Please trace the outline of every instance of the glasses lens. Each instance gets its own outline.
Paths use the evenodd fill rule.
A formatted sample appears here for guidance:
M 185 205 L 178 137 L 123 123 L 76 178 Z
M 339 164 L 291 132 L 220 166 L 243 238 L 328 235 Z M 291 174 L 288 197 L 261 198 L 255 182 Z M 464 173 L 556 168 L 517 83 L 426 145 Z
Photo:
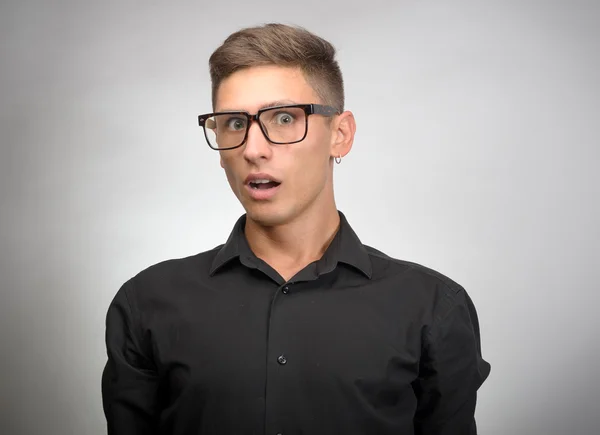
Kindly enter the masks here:
M 261 113 L 259 119 L 270 141 L 277 143 L 288 143 L 300 141 L 304 138 L 306 130 L 306 115 L 304 110 L 300 108 L 295 108 L 285 107 L 283 108 L 275 108 L 267 110 Z
M 207 118 L 204 125 L 204 128 L 209 145 L 213 148 L 218 149 L 225 149 L 239 146 L 243 142 L 246 132 L 248 120 L 243 114 L 219 114 L 214 116 Z

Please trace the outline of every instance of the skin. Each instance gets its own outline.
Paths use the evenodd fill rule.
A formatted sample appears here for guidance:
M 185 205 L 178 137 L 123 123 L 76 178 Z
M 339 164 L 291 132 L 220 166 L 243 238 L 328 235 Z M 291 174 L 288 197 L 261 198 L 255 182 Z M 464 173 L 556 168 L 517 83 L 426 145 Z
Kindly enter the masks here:
M 267 141 L 256 122 L 251 124 L 247 141 L 242 147 L 232 150 L 220 151 L 220 163 L 225 172 L 231 188 L 247 213 L 245 232 L 250 247 L 255 254 L 274 268 L 286 281 L 308 264 L 321 258 L 339 228 L 339 218 L 333 192 L 333 157 L 346 155 L 352 147 L 356 126 L 353 114 L 347 111 L 330 119 L 319 115 L 308 116 L 308 135 L 302 142 L 286 145 L 274 145 Z M 300 69 L 275 66 L 259 66 L 237 71 L 222 82 L 217 92 L 215 111 L 244 110 L 252 114 L 261 108 L 274 102 L 285 104 L 324 103 L 306 80 Z M 282 182 L 277 193 L 272 199 L 259 201 L 252 199 L 246 190 L 245 179 L 250 173 L 269 173 Z

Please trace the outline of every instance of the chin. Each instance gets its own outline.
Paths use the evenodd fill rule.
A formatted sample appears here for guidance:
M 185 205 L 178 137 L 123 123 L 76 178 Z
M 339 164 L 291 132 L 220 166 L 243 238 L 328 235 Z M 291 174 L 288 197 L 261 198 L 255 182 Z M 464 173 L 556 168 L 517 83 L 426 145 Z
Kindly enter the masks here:
M 245 207 L 246 213 L 248 218 L 262 226 L 268 227 L 280 225 L 287 223 L 291 217 L 291 212 L 275 207 L 274 203 L 269 206 L 252 205 L 249 207 Z

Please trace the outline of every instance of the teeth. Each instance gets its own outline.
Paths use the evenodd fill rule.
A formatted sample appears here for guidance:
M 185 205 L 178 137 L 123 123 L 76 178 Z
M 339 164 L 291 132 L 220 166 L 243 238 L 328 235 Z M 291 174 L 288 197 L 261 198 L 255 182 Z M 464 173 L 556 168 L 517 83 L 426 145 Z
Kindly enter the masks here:
M 257 184 L 265 184 L 271 182 L 271 180 L 264 179 L 260 179 L 258 180 L 254 180 L 250 183 Z

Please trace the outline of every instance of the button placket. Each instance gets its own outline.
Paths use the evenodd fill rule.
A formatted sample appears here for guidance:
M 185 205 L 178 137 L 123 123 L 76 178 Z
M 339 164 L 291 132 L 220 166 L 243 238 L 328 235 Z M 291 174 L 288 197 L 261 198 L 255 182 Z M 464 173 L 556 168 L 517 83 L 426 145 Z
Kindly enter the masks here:
M 292 290 L 293 282 L 280 282 L 278 288 L 273 296 L 273 305 L 270 313 L 269 332 L 269 364 L 270 368 L 267 373 L 268 382 L 267 380 L 265 419 L 265 432 L 278 435 L 282 433 L 277 431 L 285 422 L 285 418 L 281 412 L 281 400 L 285 393 L 285 384 L 289 378 L 289 371 L 294 369 L 294 364 L 288 366 L 288 358 L 284 351 L 288 349 L 289 343 L 287 342 L 286 323 L 286 315 L 293 301 L 289 297 L 295 293 Z

